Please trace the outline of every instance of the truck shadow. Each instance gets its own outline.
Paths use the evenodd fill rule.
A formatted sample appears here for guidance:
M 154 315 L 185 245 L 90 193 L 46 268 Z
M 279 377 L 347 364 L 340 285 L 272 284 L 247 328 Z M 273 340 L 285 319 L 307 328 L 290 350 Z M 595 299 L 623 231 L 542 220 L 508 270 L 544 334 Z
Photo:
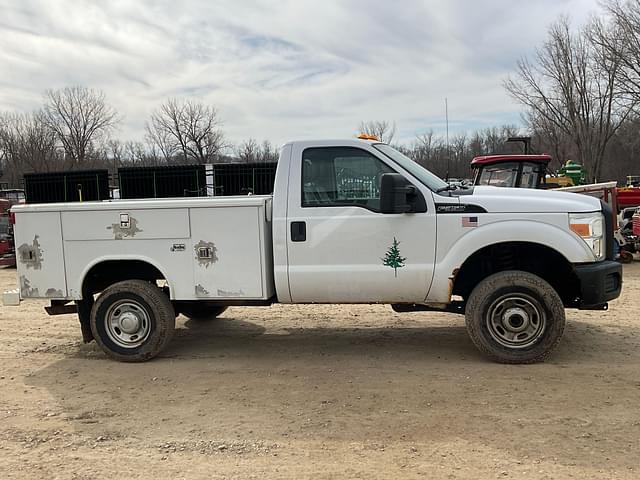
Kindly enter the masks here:
M 450 314 L 447 324 L 431 325 L 394 326 L 386 323 L 383 327 L 315 327 L 289 327 L 267 331 L 262 322 L 254 322 L 227 317 L 206 321 L 186 320 L 178 330 L 172 342 L 160 358 L 199 358 L 219 355 L 222 351 L 227 355 L 237 354 L 242 355 L 275 357 L 296 354 L 311 357 L 316 354 L 338 354 L 350 357 L 357 357 L 362 354 L 393 355 L 397 358 L 411 357 L 432 361 L 444 361 L 457 360 L 483 363 L 488 361 L 474 346 L 468 336 L 463 317 Z M 629 357 L 622 345 L 631 342 L 635 345 L 629 351 L 640 350 L 640 329 L 621 328 L 617 331 L 606 329 L 597 324 L 568 320 L 563 338 L 560 345 L 546 362 L 554 364 L 585 361 L 608 362 L 614 357 Z
M 315 355 L 338 355 L 347 360 L 356 359 L 362 355 L 392 356 L 397 359 L 407 358 L 424 361 L 443 362 L 455 361 L 490 363 L 473 345 L 467 334 L 463 318 L 456 315 L 449 315 L 450 321 L 433 325 L 394 326 L 388 323 L 383 326 L 307 327 L 293 326 L 267 330 L 268 321 L 240 319 L 230 316 L 208 320 L 193 320 L 181 318 L 177 325 L 174 337 L 166 349 L 151 364 L 161 363 L 163 359 L 216 358 L 221 356 L 230 357 L 277 359 L 298 356 L 312 362 Z M 597 324 L 577 321 L 567 321 L 565 333 L 560 345 L 545 364 L 573 363 L 585 361 L 609 363 L 615 357 L 626 358 L 640 352 L 640 329 L 621 328 L 615 331 L 604 328 Z M 79 343 L 55 351 L 64 351 L 74 358 L 107 359 L 106 355 L 93 343 L 86 345 Z M 625 348 L 623 344 L 632 342 L 629 349 Z
M 237 355 L 255 357 L 286 358 L 292 355 L 311 357 L 315 354 L 354 357 L 373 354 L 403 356 L 417 355 L 423 358 L 441 359 L 452 358 L 481 358 L 468 338 L 464 326 L 399 327 L 308 327 L 288 327 L 269 331 L 261 325 L 247 321 L 230 318 L 220 318 L 208 322 L 186 321 L 183 328 L 178 329 L 171 343 L 160 356 L 164 358 L 190 358 L 215 357 L 223 353 L 230 356 Z

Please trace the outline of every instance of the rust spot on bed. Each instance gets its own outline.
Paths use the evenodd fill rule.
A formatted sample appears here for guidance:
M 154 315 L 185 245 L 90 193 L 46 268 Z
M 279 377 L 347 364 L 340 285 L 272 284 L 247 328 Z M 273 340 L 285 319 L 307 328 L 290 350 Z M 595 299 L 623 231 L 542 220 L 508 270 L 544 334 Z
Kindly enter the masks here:
M 54 298 L 63 298 L 64 296 L 62 290 L 53 288 L 49 288 L 45 293 L 46 298 L 47 297 Z
M 30 244 L 25 243 L 18 247 L 18 260 L 28 268 L 32 268 L 35 270 L 40 270 L 44 259 L 43 254 L 39 240 L 39 235 L 35 235 L 33 242 Z
M 38 288 L 31 287 L 31 283 L 27 277 L 21 274 L 20 279 L 20 289 L 22 298 L 35 297 L 39 297 L 39 293 Z
M 143 231 L 143 230 L 138 227 L 138 221 L 133 217 L 129 217 L 129 227 L 124 227 L 119 224 L 115 223 L 111 224 L 112 225 L 105 228 L 113 231 L 115 241 L 116 240 L 121 240 L 128 237 L 132 238 L 136 236 L 136 234 Z
M 241 297 L 245 296 L 245 294 L 243 290 L 235 291 L 228 291 L 220 289 L 218 289 L 217 292 L 218 296 L 225 297 Z
M 213 242 L 208 242 L 201 240 L 194 245 L 195 258 L 198 262 L 199 266 L 207 268 L 212 265 L 218 261 L 218 255 L 217 257 L 218 250 Z
M 204 288 L 201 284 L 197 284 L 195 287 L 195 295 L 198 297 L 206 297 L 210 296 L 210 292 Z

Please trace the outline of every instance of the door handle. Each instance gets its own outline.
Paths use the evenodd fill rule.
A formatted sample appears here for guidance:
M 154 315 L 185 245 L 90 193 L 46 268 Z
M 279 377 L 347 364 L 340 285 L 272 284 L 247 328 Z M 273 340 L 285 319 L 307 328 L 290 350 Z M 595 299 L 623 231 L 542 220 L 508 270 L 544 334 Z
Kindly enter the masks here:
M 291 222 L 291 242 L 302 242 L 306 241 L 306 222 L 302 221 Z

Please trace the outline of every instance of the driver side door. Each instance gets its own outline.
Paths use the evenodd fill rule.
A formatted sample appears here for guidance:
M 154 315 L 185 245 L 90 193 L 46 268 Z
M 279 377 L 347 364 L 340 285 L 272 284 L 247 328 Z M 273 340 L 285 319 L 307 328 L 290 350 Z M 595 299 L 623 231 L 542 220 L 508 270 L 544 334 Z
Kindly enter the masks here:
M 303 160 L 290 171 L 287 223 L 288 276 L 292 301 L 300 303 L 315 302 L 323 303 L 416 302 L 424 301 L 431 282 L 435 255 L 436 227 L 433 199 L 429 191 L 396 167 L 391 161 L 363 148 L 319 146 L 292 152 L 293 156 Z M 380 180 L 382 173 L 402 173 L 422 192 L 427 202 L 427 213 L 385 214 L 380 212 Z

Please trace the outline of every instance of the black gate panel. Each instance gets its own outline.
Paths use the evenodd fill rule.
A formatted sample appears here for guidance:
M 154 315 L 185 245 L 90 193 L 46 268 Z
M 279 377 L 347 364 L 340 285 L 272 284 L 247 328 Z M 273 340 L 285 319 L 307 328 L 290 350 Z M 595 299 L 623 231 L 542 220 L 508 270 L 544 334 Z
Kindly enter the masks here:
M 24 175 L 25 203 L 49 203 L 105 200 L 110 198 L 108 170 L 104 169 L 81 170 L 40 173 L 29 173 Z
M 187 165 L 185 166 L 124 167 L 118 169 L 120 195 L 121 199 L 188 197 L 206 196 L 206 176 L 205 165 Z

